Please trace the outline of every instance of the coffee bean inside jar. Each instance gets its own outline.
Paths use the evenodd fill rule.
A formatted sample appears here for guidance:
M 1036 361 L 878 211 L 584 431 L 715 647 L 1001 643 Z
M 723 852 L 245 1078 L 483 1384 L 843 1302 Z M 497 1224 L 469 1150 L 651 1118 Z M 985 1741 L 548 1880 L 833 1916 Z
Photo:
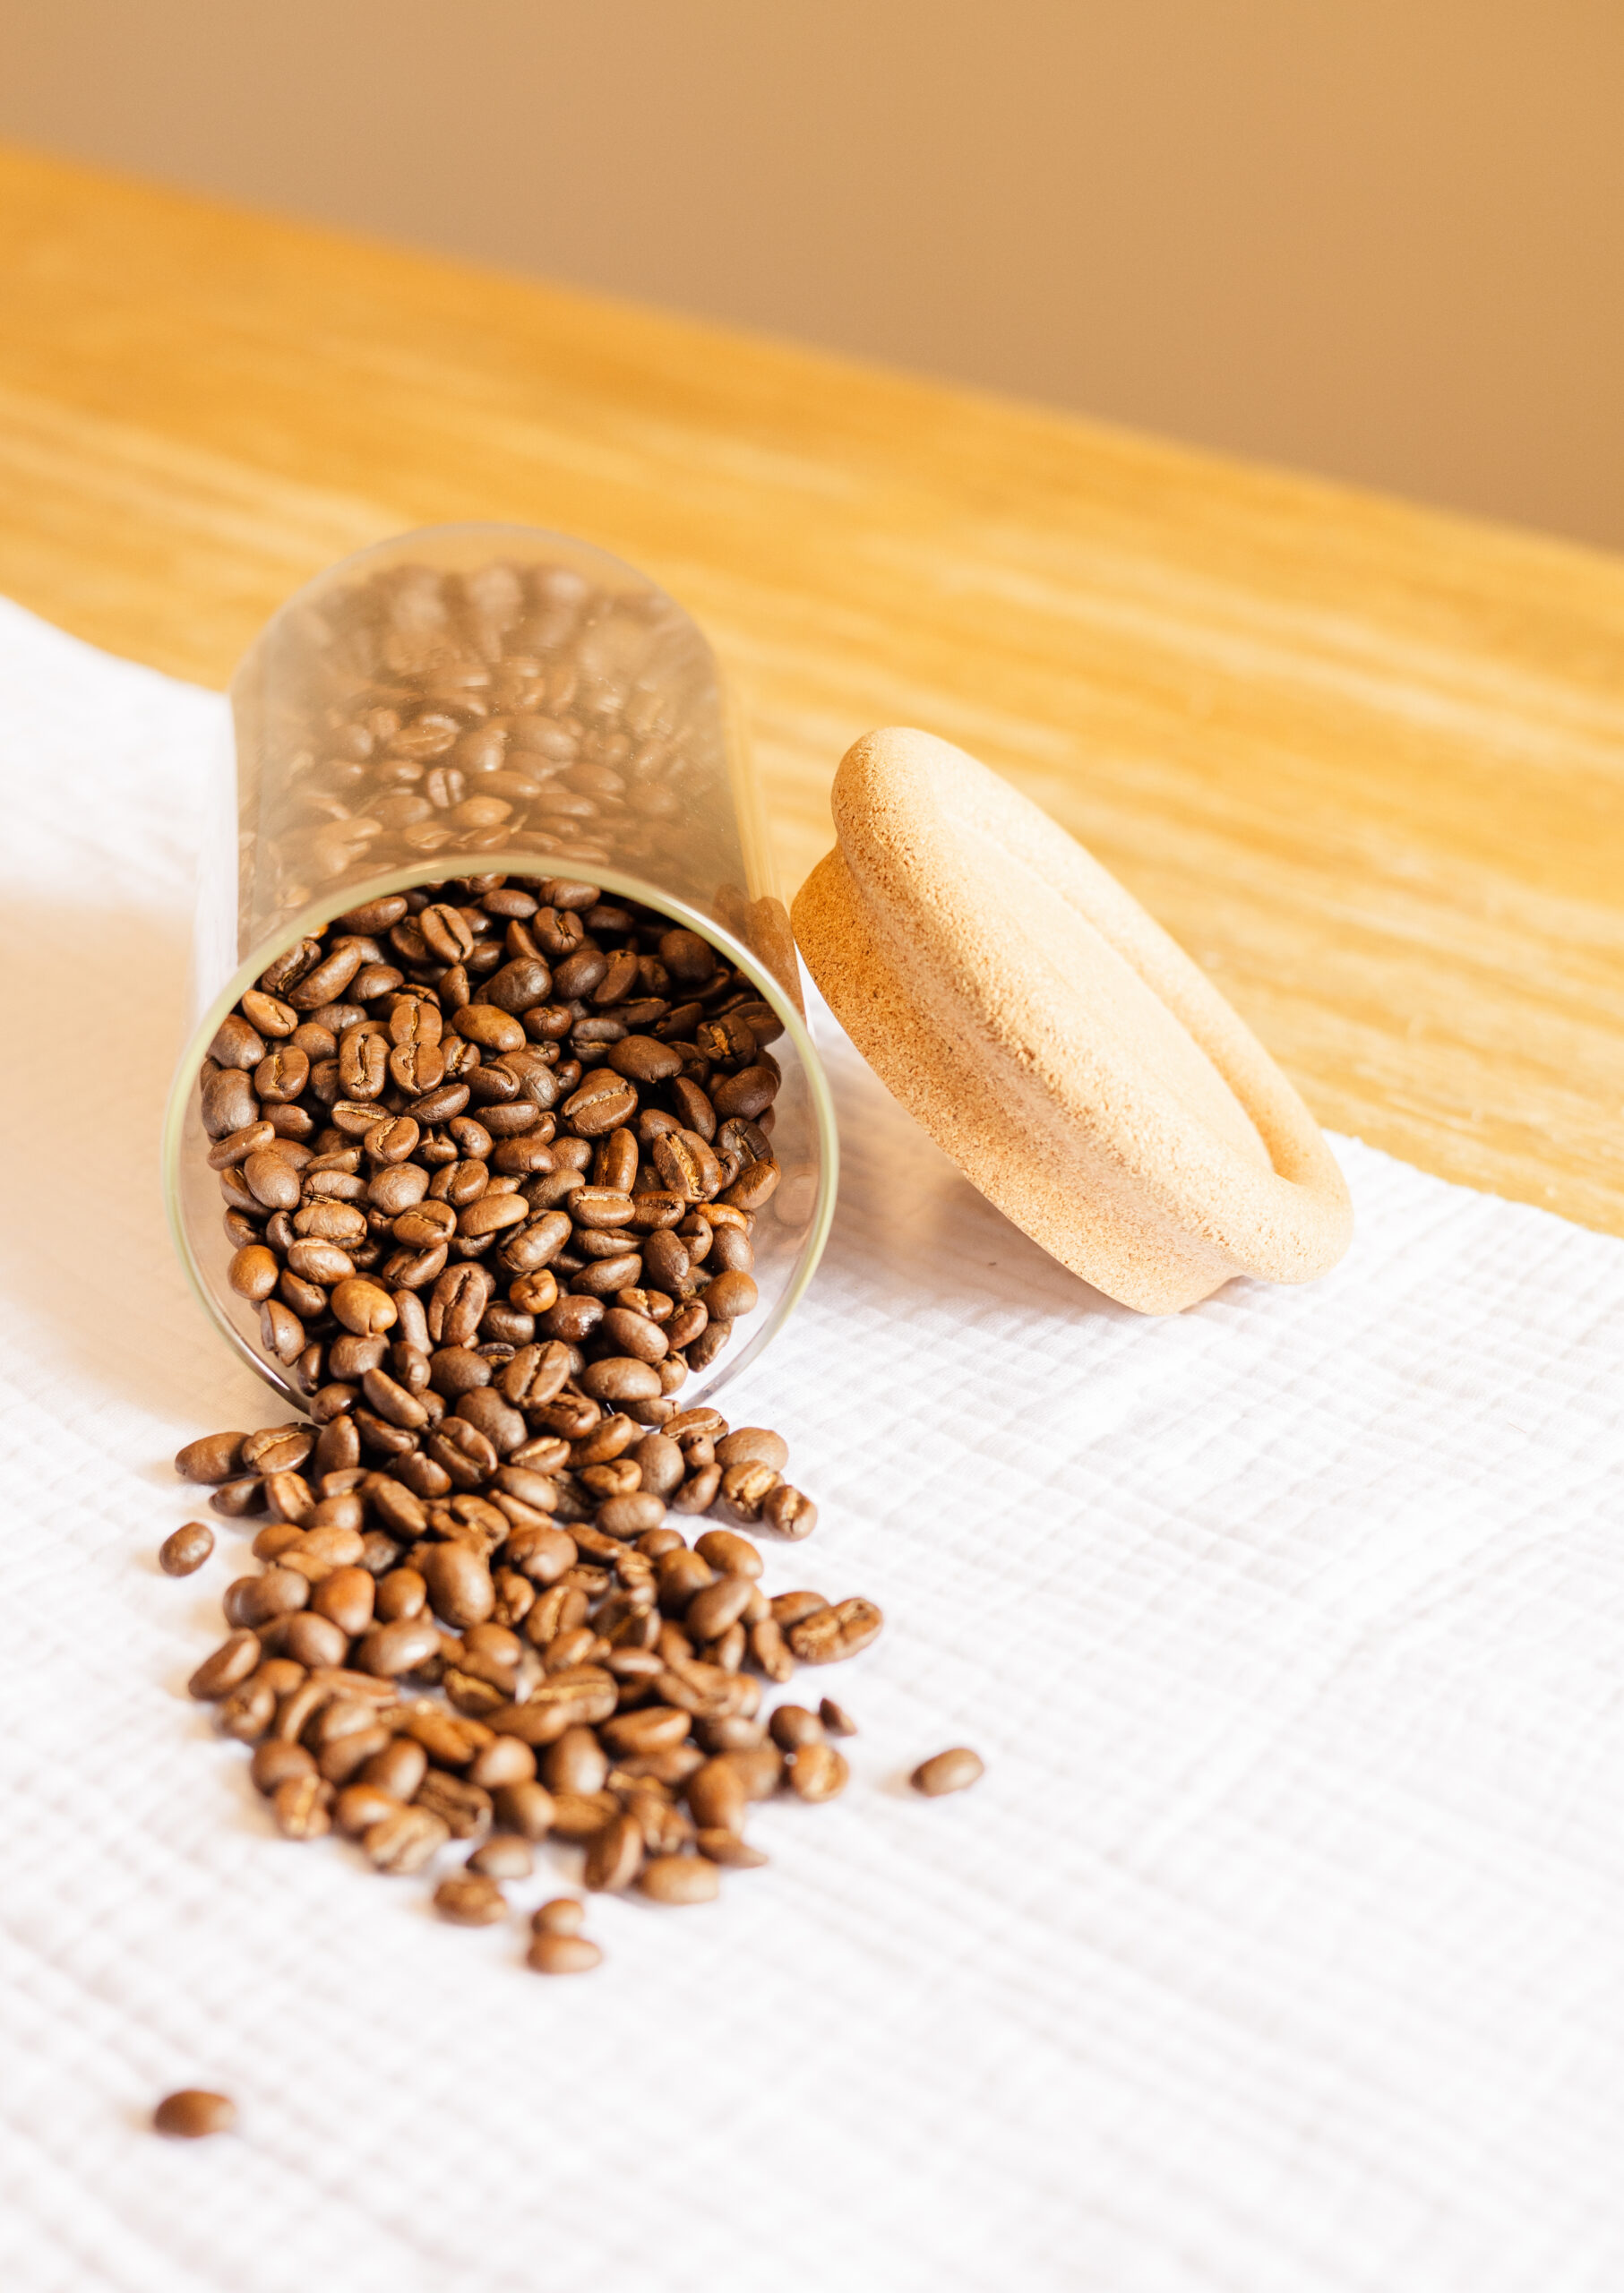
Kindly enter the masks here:
M 370 900 L 277 957 L 215 1034 L 198 1085 L 208 1163 L 218 1177 L 230 1290 L 257 1309 L 260 1348 L 312 1402 L 327 1456 L 352 1464 L 419 1455 L 458 1486 L 470 1486 L 529 1438 L 523 1412 L 558 1399 L 559 1431 L 576 1440 L 604 1425 L 604 1465 L 614 1456 L 614 1423 L 654 1430 L 677 1414 L 689 1377 L 715 1361 L 758 1305 L 753 1232 L 781 1183 L 772 1138 L 780 1073 L 770 1046 L 783 1025 L 746 979 L 693 931 L 574 878 L 455 878 Z M 755 1520 L 781 1484 L 774 1467 L 744 1458 L 726 1464 Z

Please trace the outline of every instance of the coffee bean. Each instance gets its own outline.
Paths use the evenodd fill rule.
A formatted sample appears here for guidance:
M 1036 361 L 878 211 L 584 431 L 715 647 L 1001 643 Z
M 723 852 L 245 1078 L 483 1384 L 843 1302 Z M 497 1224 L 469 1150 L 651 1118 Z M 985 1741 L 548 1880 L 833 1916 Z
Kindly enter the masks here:
M 825 1740 L 810 1740 L 798 1745 L 786 1763 L 789 1784 L 796 1796 L 810 1802 L 821 1802 L 835 1796 L 845 1788 L 849 1777 L 849 1767 L 843 1755 Z
M 214 1549 L 214 1533 L 205 1524 L 190 1522 L 173 1532 L 158 1550 L 159 1565 L 165 1574 L 174 1576 L 185 1576 L 193 1573 L 207 1561 Z
M 376 1788 L 403 1804 L 411 1801 L 423 1780 L 428 1763 L 428 1755 L 423 1745 L 408 1736 L 396 1736 L 390 1744 L 371 1756 L 359 1773 L 358 1781 Z
M 426 1774 L 415 1797 L 414 1806 L 431 1812 L 443 1823 L 450 1835 L 458 1839 L 479 1841 L 492 1825 L 494 1804 L 490 1794 L 478 1786 L 435 1769 Z
M 748 1796 L 752 1801 L 768 1799 L 776 1793 L 783 1781 L 785 1767 L 783 1757 L 777 1747 L 769 1743 L 761 1743 L 752 1748 L 731 1751 L 724 1755 L 743 1780 Z
M 781 1481 L 776 1470 L 762 1463 L 746 1462 L 728 1465 L 723 1471 L 719 1490 L 720 1499 L 726 1511 L 738 1520 L 752 1524 L 760 1518 L 765 1503 Z
M 583 1870 L 583 1883 L 591 1891 L 621 1891 L 632 1884 L 643 1866 L 644 1846 L 640 1827 L 630 1814 L 618 1814 L 589 1838 Z
M 883 1627 L 881 1610 L 866 1600 L 853 1597 L 832 1607 L 822 1608 L 790 1627 L 786 1635 L 793 1653 L 801 1662 L 817 1664 L 843 1660 L 855 1654 L 871 1644 Z
M 345 1662 L 348 1647 L 347 1636 L 331 1620 L 307 1610 L 289 1616 L 280 1629 L 281 1653 L 311 1668 L 339 1666 Z
M 431 1618 L 421 1615 L 374 1626 L 365 1635 L 356 1653 L 356 1662 L 362 1670 L 383 1678 L 393 1678 L 410 1671 L 438 1653 L 440 1635 Z
M 797 1541 L 811 1533 L 816 1524 L 817 1507 L 799 1490 L 781 1481 L 761 1500 L 760 1519 L 781 1536 Z
M 271 1687 L 254 1675 L 241 1684 L 217 1705 L 217 1720 L 222 1734 L 245 1743 L 256 1743 L 264 1736 L 275 1715 L 277 1698 Z
M 401 1804 L 398 1796 L 365 1780 L 364 1771 L 361 1777 L 339 1791 L 334 1804 L 333 1816 L 336 1828 L 347 1837 L 358 1838 L 373 1826 L 397 1812 Z
M 702 1857 L 669 1854 L 654 1858 L 643 1866 L 638 1882 L 641 1892 L 652 1900 L 665 1905 L 687 1905 L 713 1901 L 720 1890 L 718 1867 Z
M 781 1473 L 788 1460 L 788 1447 L 781 1435 L 766 1428 L 743 1427 L 725 1434 L 715 1445 L 716 1457 L 725 1469 L 736 1464 L 758 1464 Z
M 536 1972 L 551 1975 L 578 1973 L 590 1971 L 600 1963 L 602 1955 L 599 1946 L 583 1936 L 548 1929 L 535 1934 L 527 1952 L 527 1964 Z
M 505 1831 L 515 1834 L 532 1843 L 546 1837 L 552 1829 L 556 1805 L 553 1793 L 541 1782 L 531 1781 L 496 1787 L 493 1792 L 494 1816 Z
M 495 1878 L 472 1870 L 447 1876 L 439 1883 L 434 1894 L 434 1908 L 440 1916 L 459 1925 L 483 1926 L 498 1923 L 506 1916 L 508 1904 Z
M 790 1705 L 777 1706 L 769 1722 L 769 1731 L 775 1744 L 785 1752 L 792 1752 L 809 1743 L 825 1740 L 826 1726 L 821 1715 L 804 1708 Z
M 657 1704 L 623 1713 L 604 1722 L 599 1730 L 601 1739 L 611 1754 L 620 1756 L 657 1750 L 682 1742 L 690 1732 L 691 1716 L 687 1712 Z
M 694 1550 L 720 1575 L 759 1579 L 762 1570 L 761 1557 L 757 1548 L 746 1538 L 725 1528 L 704 1532 L 696 1541 Z
M 423 1868 L 451 1836 L 448 1825 L 430 1808 L 413 1805 L 387 1815 L 366 1830 L 362 1838 L 363 1851 L 376 1869 L 388 1875 L 407 1876 Z
M 967 1788 L 980 1779 L 984 1771 L 983 1761 L 972 1749 L 958 1748 L 940 1753 L 922 1763 L 913 1773 L 909 1780 L 914 1789 L 927 1796 L 940 1796 Z
M 697 1592 L 683 1610 L 684 1627 L 697 1643 L 708 1642 L 717 1638 L 743 1615 L 755 1593 L 754 1579 L 742 1576 L 722 1577 Z
M 228 1483 L 239 1469 L 243 1446 L 248 1436 L 240 1432 L 224 1432 L 203 1437 L 184 1447 L 177 1454 L 174 1464 L 180 1477 L 190 1481 L 209 1484 Z
M 271 1798 L 272 1813 L 279 1830 L 288 1839 L 305 1842 L 324 1836 L 331 1828 L 334 1794 L 332 1785 L 314 1771 L 292 1776 L 277 1785 Z
M 504 1786 L 532 1780 L 536 1773 L 536 1757 L 532 1748 L 514 1737 L 503 1736 L 485 1746 L 477 1753 L 468 1770 L 468 1781 L 493 1792 Z
M 260 1642 L 253 1630 L 239 1629 L 233 1632 L 193 1674 L 188 1683 L 188 1693 L 200 1700 L 217 1701 L 225 1697 L 256 1669 L 262 1653 Z
M 535 1859 L 528 1841 L 520 1834 L 504 1831 L 491 1834 L 468 1858 L 468 1869 L 491 1880 L 524 1879 L 532 1875 Z
M 426 1585 L 429 1602 L 437 1615 L 452 1628 L 460 1630 L 490 1618 L 494 1603 L 494 1590 L 488 1565 L 482 1554 L 459 1539 L 427 1549 L 420 1558 L 420 1569 Z
M 769 1679 L 782 1684 L 793 1677 L 795 1660 L 780 1627 L 769 1613 L 753 1620 L 749 1627 L 749 1649 L 752 1661 Z
M 302 1776 L 315 1774 L 315 1763 L 313 1755 L 300 1744 L 272 1739 L 257 1744 L 251 1765 L 251 1776 L 256 1789 L 268 1796 L 273 1795 L 281 1784 Z
M 237 2122 L 236 2105 L 228 2096 L 203 2090 L 183 2090 L 168 2095 L 157 2107 L 152 2119 L 155 2131 L 168 2137 L 182 2139 L 200 2139 L 234 2131 Z
M 710 1758 L 688 1779 L 686 1788 L 688 1801 L 695 1824 L 704 1828 L 735 1834 L 742 1829 L 750 1799 L 745 1775 L 725 1756 Z

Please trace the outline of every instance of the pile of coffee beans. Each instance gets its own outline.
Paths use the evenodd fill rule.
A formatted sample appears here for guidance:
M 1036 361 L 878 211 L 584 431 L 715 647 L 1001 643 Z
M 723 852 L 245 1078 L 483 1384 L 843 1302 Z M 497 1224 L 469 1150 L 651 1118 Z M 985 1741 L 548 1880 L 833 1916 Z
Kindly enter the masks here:
M 424 1450 L 464 1485 L 443 1453 L 458 1443 L 471 1471 L 520 1404 L 554 1402 L 571 1384 L 579 1404 L 565 1430 L 578 1437 L 582 1409 L 607 1403 L 646 1427 L 663 1422 L 691 1371 L 712 1361 L 757 1301 L 752 1229 L 780 1183 L 770 1140 L 781 1072 L 767 1045 L 782 1029 L 776 1012 L 698 935 L 644 909 L 606 902 L 592 884 L 494 876 L 461 879 L 369 902 L 279 957 L 219 1027 L 201 1073 L 202 1119 L 225 1206 L 231 1288 L 259 1308 L 261 1345 L 292 1375 L 331 1436 L 331 1464 Z M 794 1533 L 802 1499 L 768 1490 L 772 1526 Z
M 863 1650 L 882 1628 L 880 1610 L 860 1597 L 832 1603 L 811 1590 L 766 1595 L 760 1548 L 735 1524 L 704 1527 L 692 1544 L 664 1516 L 696 1488 L 735 1524 L 758 1516 L 762 1481 L 778 1483 L 785 1444 L 767 1428 L 730 1429 L 716 1410 L 698 1407 L 649 1430 L 620 1419 L 614 1483 L 592 1482 L 605 1417 L 581 1439 L 529 1430 L 543 1404 L 522 1410 L 530 1463 L 498 1462 L 481 1484 L 423 1499 L 402 1475 L 403 1459 L 319 1471 L 322 1428 L 299 1421 L 250 1435 L 225 1431 L 187 1445 L 176 1464 L 231 1519 L 264 1517 L 252 1545 L 261 1571 L 236 1578 L 224 1594 L 228 1636 L 193 1674 L 190 1693 L 216 1705 L 221 1732 L 252 1748 L 252 1773 L 284 1836 L 308 1842 L 337 1830 L 384 1874 L 424 1871 L 452 1841 L 468 1848 L 465 1865 L 439 1881 L 434 1907 L 454 1923 L 486 1926 L 509 1915 L 503 1884 L 530 1877 L 540 1841 L 580 1846 L 588 1890 L 638 1889 L 666 1905 L 711 1901 L 724 1868 L 752 1868 L 767 1859 L 743 1837 L 749 1808 L 781 1791 L 817 1804 L 844 1789 L 848 1767 L 836 1743 L 854 1724 L 833 1700 L 762 1712 L 765 1688 Z M 543 1972 L 582 1971 L 597 1962 L 597 1947 L 580 1933 L 580 1904 L 567 1898 L 539 1911 L 528 1962 Z M 205 1524 L 176 1533 L 200 1550 Z
M 714 658 L 692 621 L 669 599 L 614 580 L 606 585 L 563 563 L 493 563 L 460 572 L 401 563 L 348 576 L 288 609 L 254 647 L 238 683 L 236 717 L 239 764 L 254 796 L 243 816 L 245 863 L 257 934 L 339 890 L 436 861 L 448 877 L 494 853 L 532 855 L 537 871 L 588 876 L 597 867 L 661 882 L 676 898 L 715 910 L 785 978 L 794 977 L 793 943 L 781 902 L 747 899 Z
M 743 1837 L 749 1807 L 780 1790 L 818 1803 L 846 1783 L 839 1707 L 761 1709 L 765 1687 L 866 1648 L 883 1621 L 871 1602 L 762 1590 L 762 1556 L 745 1528 L 805 1537 L 817 1508 L 786 1480 L 783 1438 L 677 1397 L 756 1304 L 751 1232 L 779 1181 L 771 1143 L 778 1018 L 699 935 L 573 880 L 468 877 L 369 902 L 279 957 L 218 1031 L 200 1083 L 210 1164 L 219 1173 L 232 1288 L 259 1307 L 261 1344 L 308 1400 L 309 1421 L 192 1442 L 176 1462 L 227 1519 L 258 1520 L 255 1573 L 225 1593 L 228 1635 L 189 1683 L 253 1754 L 253 1774 L 284 1835 L 307 1841 L 338 1830 L 381 1872 L 424 1871 L 453 1840 L 469 1851 L 434 1895 L 443 1917 L 477 1927 L 507 1917 L 503 1885 L 528 1877 L 541 1840 L 580 1846 L 586 1885 L 682 1905 L 714 1898 L 722 1871 L 766 1860 Z M 544 1972 L 583 1971 L 598 1959 L 572 1897 L 537 1911 L 528 1963 Z M 188 1575 L 213 1549 L 209 1526 L 190 1522 L 164 1543 L 161 1566 Z M 670 1517 L 714 1516 L 691 1544 Z

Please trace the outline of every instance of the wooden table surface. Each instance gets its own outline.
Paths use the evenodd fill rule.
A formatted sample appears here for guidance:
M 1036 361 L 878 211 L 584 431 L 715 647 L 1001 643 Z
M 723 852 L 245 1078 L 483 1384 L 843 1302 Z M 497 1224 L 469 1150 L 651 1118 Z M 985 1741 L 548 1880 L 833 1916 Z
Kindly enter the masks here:
M 1320 1119 L 1438 1172 L 1624 1232 L 1624 562 L 649 312 L 244 213 L 19 153 L 0 152 L 0 590 L 99 645 L 218 686 L 259 623 L 305 577 L 354 546 L 420 522 L 495 516 L 583 534 L 651 571 L 697 614 L 738 686 L 765 775 L 787 890 L 829 843 L 827 784 L 845 746 L 876 724 L 911 722 L 960 743 L 1013 779 L 1090 846 L 1207 968 L 1297 1081 Z

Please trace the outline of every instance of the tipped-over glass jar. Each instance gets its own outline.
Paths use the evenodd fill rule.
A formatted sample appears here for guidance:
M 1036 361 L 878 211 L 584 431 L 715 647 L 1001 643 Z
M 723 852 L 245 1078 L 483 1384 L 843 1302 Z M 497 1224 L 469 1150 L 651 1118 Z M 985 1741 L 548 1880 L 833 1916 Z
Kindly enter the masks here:
M 442 1355 L 434 1389 L 494 1372 L 527 1344 L 587 1393 L 651 1426 L 717 1388 L 769 1343 L 812 1277 L 832 1217 L 838 1149 L 829 1088 L 805 1026 L 788 917 L 774 887 L 758 788 L 727 715 L 712 652 L 692 619 L 654 583 L 589 544 L 520 527 L 463 524 L 406 535 L 347 559 L 296 595 L 259 636 L 231 683 L 236 775 L 222 770 L 205 840 L 193 966 L 194 1030 L 175 1079 L 165 1127 L 165 1181 L 176 1245 L 203 1306 L 250 1365 L 296 1405 L 388 1358 Z

